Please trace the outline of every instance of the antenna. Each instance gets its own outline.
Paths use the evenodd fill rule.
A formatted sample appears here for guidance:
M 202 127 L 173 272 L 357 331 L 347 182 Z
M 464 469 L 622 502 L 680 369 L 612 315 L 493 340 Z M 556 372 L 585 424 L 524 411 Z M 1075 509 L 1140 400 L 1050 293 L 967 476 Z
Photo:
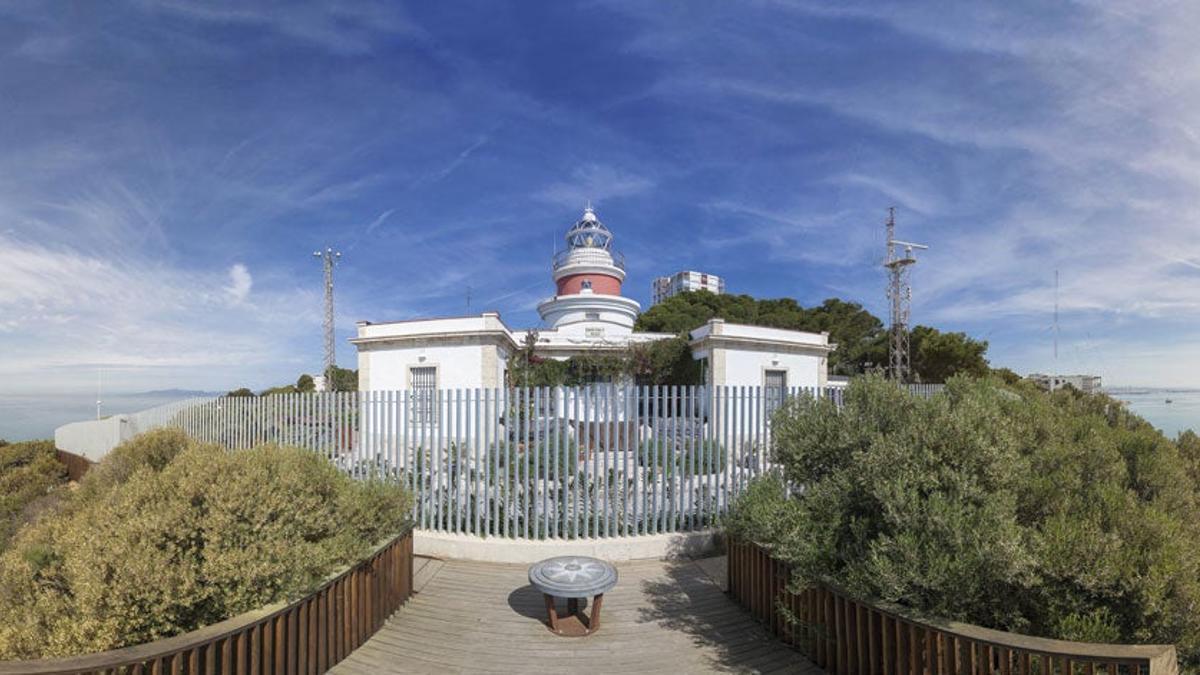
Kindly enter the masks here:
M 472 287 L 468 284 L 466 287 L 466 303 L 467 313 L 470 314 L 471 308 L 471 301 Z
M 336 355 L 334 331 L 334 269 L 342 254 L 328 246 L 324 251 L 315 251 L 312 256 L 322 259 L 324 276 L 324 373 L 326 380 L 326 390 L 332 390 L 333 371 Z
M 904 382 L 909 379 L 911 368 L 909 332 L 908 327 L 911 308 L 912 290 L 908 280 L 908 267 L 916 263 L 913 250 L 927 250 L 929 246 L 895 239 L 895 207 L 889 207 L 886 223 L 887 241 L 887 256 L 883 266 L 888 269 L 889 283 L 887 289 L 887 296 L 890 302 L 891 315 L 888 376 L 898 382 Z M 897 246 L 902 246 L 904 250 L 902 256 L 897 255 Z

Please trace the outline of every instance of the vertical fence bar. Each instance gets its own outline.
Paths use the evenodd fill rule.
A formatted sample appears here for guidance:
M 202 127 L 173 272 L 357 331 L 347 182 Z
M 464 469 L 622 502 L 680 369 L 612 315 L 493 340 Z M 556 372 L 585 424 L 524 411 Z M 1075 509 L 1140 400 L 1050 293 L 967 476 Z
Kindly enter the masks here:
M 429 441 L 430 428 L 428 420 L 433 403 L 432 398 L 427 389 L 418 389 L 414 386 L 409 390 L 413 409 L 413 418 L 415 441 L 415 446 L 419 455 L 418 464 L 419 468 L 418 483 L 422 527 L 428 529 L 431 524 L 431 515 L 430 496 L 433 478 L 431 465 L 433 456 Z
M 495 464 L 498 451 L 494 445 L 496 429 L 498 425 L 498 412 L 495 408 L 496 391 L 490 388 L 483 391 L 484 439 L 484 470 L 483 493 L 482 498 L 484 510 L 483 515 L 483 523 L 485 531 L 493 537 L 497 534 L 498 528 L 493 527 L 493 502 L 495 495 L 493 484 L 496 475 Z
M 570 400 L 568 407 L 570 419 L 571 436 L 573 440 L 571 470 L 571 477 L 569 486 L 570 498 L 569 529 L 566 535 L 572 539 L 578 539 L 580 535 L 580 504 L 582 485 L 582 475 L 586 470 L 586 458 L 585 451 L 586 445 L 583 439 L 580 421 L 580 395 L 577 385 L 566 390 Z
M 670 389 L 670 422 L 672 431 L 670 449 L 670 477 L 671 501 L 669 527 L 669 532 L 677 532 L 680 528 L 683 505 L 683 489 L 682 474 L 685 449 L 682 441 L 680 425 L 681 415 L 681 386 L 673 385 Z
M 628 384 L 624 384 L 621 399 L 620 432 L 618 443 L 618 452 L 621 458 L 621 477 L 618 485 L 621 506 L 619 519 L 617 523 L 619 536 L 630 536 L 629 530 L 631 503 L 631 488 L 629 467 L 630 439 L 633 428 L 630 423 L 632 417 L 630 405 L 632 397 L 631 390 Z
M 530 410 L 530 421 L 533 428 L 532 435 L 532 446 L 526 449 L 527 457 L 532 453 L 533 472 L 529 481 L 530 489 L 528 493 L 531 503 L 526 515 L 532 512 L 532 538 L 539 538 L 537 529 L 541 519 L 542 511 L 539 491 L 541 480 L 542 456 L 541 452 L 543 444 L 542 436 L 541 401 L 541 387 L 535 387 L 532 392 L 532 406 Z M 526 538 L 530 536 L 530 526 L 527 521 L 526 530 Z
M 558 489 L 561 475 L 561 426 L 558 419 L 557 399 L 555 388 L 545 387 L 546 423 L 546 440 L 547 452 L 552 454 L 547 458 L 547 467 L 544 479 L 543 506 L 545 538 L 557 538 L 559 512 L 561 508 L 562 497 Z M 551 485 L 554 489 L 551 493 Z
M 462 416 L 461 401 L 461 389 L 456 389 L 447 392 L 447 416 L 446 425 L 448 438 L 446 446 L 447 497 L 449 501 L 447 509 L 448 521 L 446 531 L 458 533 L 458 528 L 460 511 L 459 490 L 460 458 L 462 438 L 461 420 Z
M 703 447 L 702 441 L 698 436 L 699 428 L 697 418 L 697 390 L 695 386 L 690 385 L 686 387 L 687 413 L 686 419 L 688 439 L 690 445 L 689 462 L 690 470 L 688 478 L 688 529 L 691 530 L 697 527 L 699 513 L 698 474 L 702 467 Z M 696 456 L 699 451 L 700 457 Z
M 512 445 L 515 441 L 514 433 L 515 427 L 512 412 L 512 405 L 511 400 L 513 391 L 510 387 L 500 390 L 500 409 L 505 422 L 503 443 L 504 451 L 504 459 L 501 476 L 499 482 L 499 506 L 497 513 L 501 536 L 509 537 L 508 521 L 511 516 L 509 501 L 511 497 L 511 475 L 510 477 Z
M 648 425 L 650 433 L 643 455 L 643 462 L 645 462 L 645 472 L 649 481 L 650 503 L 646 513 L 647 517 L 647 534 L 658 534 L 659 494 L 658 483 L 660 478 L 657 466 L 658 447 L 660 443 L 660 430 L 658 425 L 659 389 L 658 385 L 651 385 L 648 394 L 649 414 Z
M 600 431 L 601 437 L 600 446 L 601 471 L 600 476 L 602 527 L 598 535 L 606 538 L 610 536 L 610 477 L 609 470 L 612 442 L 612 427 L 613 387 L 612 383 L 607 383 L 602 387 L 603 395 L 601 413 L 602 425 Z
M 602 417 L 603 399 L 600 386 L 594 383 L 588 387 L 591 400 L 588 409 L 590 417 L 589 443 L 592 455 L 592 472 L 590 482 L 591 498 L 589 506 L 590 536 L 598 539 L 601 535 L 601 478 L 602 428 Z
M 473 432 L 473 465 L 471 469 L 471 497 L 473 501 L 469 519 L 470 532 L 478 537 L 484 534 L 481 526 L 481 483 L 480 478 L 482 474 L 481 467 L 482 420 L 481 413 L 481 388 L 474 388 L 473 417 L 474 421 Z
M 633 520 L 634 534 L 643 534 L 647 531 L 645 525 L 647 498 L 647 493 L 645 477 L 645 468 L 642 460 L 646 442 L 641 437 L 641 430 L 644 422 L 643 413 L 643 407 L 646 403 L 645 386 L 634 386 L 635 400 L 632 408 L 633 416 L 631 427 L 634 431 L 631 441 L 631 451 L 633 455 L 633 483 L 634 487 L 633 512 Z
M 507 445 L 501 435 L 501 428 L 500 423 L 503 412 L 502 402 L 504 389 L 498 387 L 490 390 L 491 402 L 488 428 L 489 436 L 492 446 L 489 450 L 491 457 L 491 468 L 489 487 L 492 495 L 487 501 L 489 512 L 492 521 L 490 533 L 494 536 L 500 536 L 502 530 L 500 521 L 502 508 L 503 486 L 500 463 L 502 450 Z

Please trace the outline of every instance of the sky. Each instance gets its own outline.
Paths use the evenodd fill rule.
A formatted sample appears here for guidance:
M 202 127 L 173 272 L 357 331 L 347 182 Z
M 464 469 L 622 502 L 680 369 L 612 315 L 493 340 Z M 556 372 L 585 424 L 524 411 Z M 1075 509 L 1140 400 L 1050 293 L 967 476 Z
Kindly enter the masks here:
M 652 277 L 686 268 L 723 275 L 729 291 L 816 304 L 829 296 L 855 301 L 886 317 L 882 262 L 886 207 L 896 206 L 899 237 L 928 244 L 913 272 L 913 321 L 986 338 L 992 363 L 1019 371 L 1097 372 L 1108 385 L 1200 386 L 1200 50 L 1194 40 L 1200 5 L 1187 2 L 624 2 L 281 2 L 153 0 L 58 2 L 16 0 L 0 4 L 0 391 L 9 395 L 94 391 L 98 375 L 110 390 L 265 388 L 321 368 L 322 280 L 314 250 L 330 246 L 344 252 L 337 274 L 338 363 L 354 367 L 354 323 L 498 310 L 511 328 L 538 326 L 536 303 L 552 293 L 549 259 L 589 199 L 627 258 L 626 294 L 648 306 Z M 1054 270 L 1060 275 L 1058 360 L 1053 359 Z

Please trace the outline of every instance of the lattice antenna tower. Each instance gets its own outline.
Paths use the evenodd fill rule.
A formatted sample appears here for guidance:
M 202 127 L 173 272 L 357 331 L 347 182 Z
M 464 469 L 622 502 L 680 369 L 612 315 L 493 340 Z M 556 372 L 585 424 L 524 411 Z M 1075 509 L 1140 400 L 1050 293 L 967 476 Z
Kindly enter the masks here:
M 905 382 L 909 380 L 911 372 L 909 330 L 912 290 L 909 281 L 908 268 L 916 262 L 913 250 L 926 250 L 928 246 L 895 239 L 895 207 L 889 207 L 886 223 L 887 239 L 887 256 L 883 266 L 888 270 L 889 283 L 887 289 L 887 295 L 890 305 L 889 354 L 888 376 L 897 382 Z M 904 252 L 897 251 L 901 246 Z
M 322 260 L 324 276 L 324 374 L 327 379 L 327 387 L 332 384 L 328 381 L 332 376 L 336 361 L 334 326 L 334 269 L 341 257 L 341 252 L 328 247 L 323 251 L 314 251 L 313 256 Z

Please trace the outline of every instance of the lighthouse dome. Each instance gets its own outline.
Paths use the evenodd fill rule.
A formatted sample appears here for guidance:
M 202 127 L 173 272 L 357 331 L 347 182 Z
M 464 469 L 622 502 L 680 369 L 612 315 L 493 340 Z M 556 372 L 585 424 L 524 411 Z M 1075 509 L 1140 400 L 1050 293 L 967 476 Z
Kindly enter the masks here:
M 583 215 L 568 231 L 565 237 L 569 249 L 586 248 L 594 248 L 606 250 L 610 250 L 613 238 L 612 234 L 608 229 L 597 217 L 590 204 L 585 210 Z

